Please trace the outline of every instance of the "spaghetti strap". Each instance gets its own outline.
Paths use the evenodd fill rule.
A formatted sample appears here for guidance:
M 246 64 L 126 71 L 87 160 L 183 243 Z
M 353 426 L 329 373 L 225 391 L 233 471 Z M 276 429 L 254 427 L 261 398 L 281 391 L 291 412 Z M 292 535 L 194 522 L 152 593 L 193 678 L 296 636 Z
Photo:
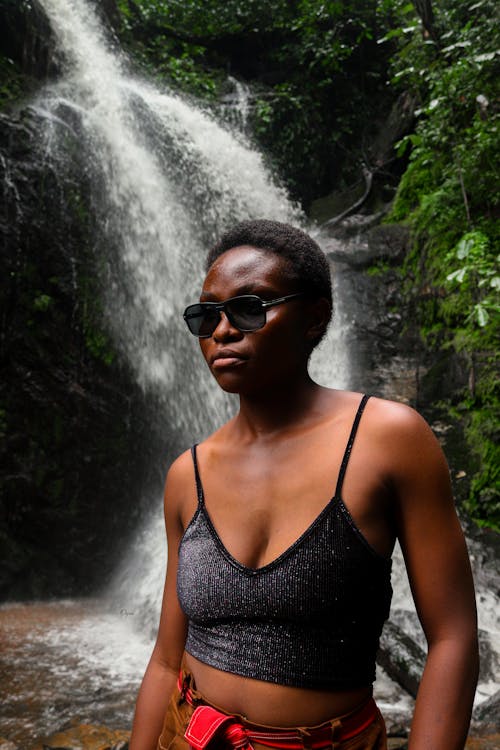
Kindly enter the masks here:
M 194 444 L 191 448 L 191 453 L 193 462 L 195 477 L 197 491 L 198 505 L 201 506 L 204 504 L 204 494 L 199 473 L 196 450 L 197 448 L 197 444 Z
M 366 394 L 364 394 L 361 400 L 356 413 L 345 451 L 340 468 L 335 493 L 335 498 L 339 498 L 341 494 L 344 478 L 351 452 L 358 428 L 360 420 L 367 402 L 370 396 Z

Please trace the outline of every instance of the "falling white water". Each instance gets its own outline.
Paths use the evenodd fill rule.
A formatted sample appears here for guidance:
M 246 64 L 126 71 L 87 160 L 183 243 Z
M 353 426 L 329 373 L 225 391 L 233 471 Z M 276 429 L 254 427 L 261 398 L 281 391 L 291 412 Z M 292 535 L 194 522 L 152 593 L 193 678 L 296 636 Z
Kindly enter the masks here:
M 197 298 L 203 273 L 203 259 L 207 248 L 223 229 L 240 219 L 265 216 L 298 224 L 304 220 L 265 167 L 261 154 L 244 142 L 244 137 L 221 126 L 209 115 L 169 91 L 161 90 L 131 75 L 126 60 L 110 46 L 95 11 L 86 0 L 41 0 L 53 28 L 64 75 L 60 81 L 42 92 L 33 108 L 44 121 L 43 142 L 47 157 L 58 163 L 79 156 L 92 183 L 101 230 L 96 239 L 96 251 L 102 255 L 107 324 L 132 365 L 142 386 L 154 390 L 161 403 L 167 431 L 178 436 L 177 444 L 187 444 L 206 435 L 231 412 L 230 401 L 213 384 L 200 358 L 197 342 L 187 334 L 180 314 L 186 304 Z M 161 518 L 156 517 L 141 531 L 121 573 L 124 592 L 133 589 L 141 611 L 154 621 L 161 591 L 164 536 Z M 312 371 L 324 385 L 345 386 L 347 369 L 343 352 L 341 328 L 335 324 L 313 360 Z
M 88 173 L 95 184 L 96 208 L 100 215 L 102 234 L 95 242 L 106 259 L 106 315 L 117 344 L 124 350 L 143 388 L 154 388 L 164 404 L 169 428 L 190 439 L 204 435 L 229 412 L 228 400 L 214 387 L 208 375 L 202 377 L 196 341 L 187 336 L 180 313 L 187 303 L 197 298 L 203 271 L 203 259 L 207 248 L 223 229 L 241 219 L 265 216 L 298 224 L 303 218 L 265 168 L 261 154 L 244 143 L 242 138 L 221 127 L 211 116 L 171 93 L 131 76 L 126 62 L 116 50 L 111 51 L 93 7 L 83 0 L 42 0 L 56 37 L 65 72 L 63 79 L 42 94 L 33 108 L 45 118 L 44 140 L 47 154 L 56 161 L 80 150 Z M 345 381 L 342 369 L 333 362 L 319 368 L 324 384 L 342 386 Z M 339 350 L 339 335 L 333 336 L 322 348 Z
M 42 92 L 33 106 L 44 124 L 42 136 L 47 158 L 62 166 L 67 159 L 79 158 L 86 178 L 90 180 L 100 229 L 95 238 L 95 251 L 100 255 L 107 322 L 115 340 L 132 365 L 143 388 L 155 391 L 166 428 L 184 446 L 206 435 L 231 412 L 232 404 L 214 386 L 200 359 L 196 341 L 186 333 L 180 312 L 187 303 L 196 299 L 202 278 L 204 252 L 221 230 L 239 220 L 252 217 L 267 217 L 299 224 L 303 219 L 265 168 L 261 155 L 246 143 L 243 136 L 221 126 L 211 116 L 171 92 L 159 89 L 133 76 L 119 51 L 111 48 L 95 12 L 86 0 L 40 0 L 53 29 L 64 75 L 60 81 Z M 78 670 L 90 675 L 97 659 L 113 678 L 130 674 L 131 664 L 145 664 L 144 636 L 149 638 L 157 622 L 165 564 L 165 536 L 158 497 L 158 514 L 140 530 L 114 585 L 111 608 L 115 607 L 116 631 L 111 616 L 105 620 L 104 641 L 109 645 L 115 631 L 117 648 L 105 648 L 99 627 L 100 614 L 80 618 L 80 625 L 59 633 L 52 628 L 50 646 L 58 639 L 61 665 L 64 653 L 78 653 Z M 348 368 L 343 341 L 341 290 L 336 289 L 336 322 L 314 358 L 312 371 L 322 384 L 343 388 L 348 382 Z M 120 658 L 125 640 L 127 654 L 135 654 L 136 662 Z M 396 601 L 407 609 L 405 594 L 396 593 Z M 143 631 L 140 637 L 129 626 L 134 620 Z
M 124 350 L 144 388 L 154 388 L 165 405 L 169 429 L 190 436 L 202 436 L 228 412 L 227 400 L 215 390 L 208 376 L 201 377 L 196 341 L 187 336 L 180 313 L 187 302 L 196 299 L 202 277 L 203 258 L 208 246 L 225 227 L 244 218 L 264 216 L 297 223 L 301 217 L 265 169 L 261 155 L 215 122 L 211 116 L 190 105 L 171 92 L 159 90 L 131 75 L 123 58 L 110 49 L 94 9 L 83 0 L 41 0 L 54 31 L 65 75 L 58 83 L 42 93 L 34 108 L 45 120 L 44 138 L 47 155 L 54 159 L 66 159 L 77 151 L 93 183 L 102 231 L 95 244 L 105 260 L 102 273 L 106 274 L 106 315 L 117 344 Z
M 227 82 L 232 86 L 231 92 L 222 97 L 222 102 L 221 111 L 225 117 L 229 119 L 235 126 L 239 130 L 244 133 L 247 131 L 250 112 L 250 107 L 251 91 L 248 85 L 231 76 L 228 76 Z

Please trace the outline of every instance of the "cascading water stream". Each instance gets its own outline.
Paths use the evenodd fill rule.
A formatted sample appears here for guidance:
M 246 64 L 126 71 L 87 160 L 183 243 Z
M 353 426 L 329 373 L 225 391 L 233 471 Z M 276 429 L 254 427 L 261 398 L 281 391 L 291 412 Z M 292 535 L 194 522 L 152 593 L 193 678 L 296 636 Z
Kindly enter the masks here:
M 158 417 L 182 446 L 201 439 L 232 412 L 234 404 L 219 391 L 203 368 L 196 341 L 186 333 L 180 312 L 199 293 L 205 249 L 224 228 L 241 219 L 265 216 L 298 224 L 304 220 L 266 169 L 261 155 L 246 143 L 244 136 L 216 122 L 213 117 L 175 95 L 131 75 L 127 62 L 116 49 L 112 50 L 93 7 L 85 0 L 39 0 L 53 28 L 64 76 L 41 92 L 31 106 L 43 125 L 41 136 L 44 157 L 63 172 L 65 160 L 78 158 L 91 184 L 99 227 L 94 243 L 101 259 L 106 322 L 117 346 L 130 362 L 142 387 L 153 391 L 160 406 Z M 165 564 L 165 544 L 160 498 L 156 517 L 146 521 L 104 602 L 96 611 L 85 611 L 85 604 L 78 604 L 76 617 L 63 616 L 64 626 L 51 621 L 50 606 L 46 615 L 51 625 L 30 634 L 30 643 L 35 653 L 58 653 L 58 661 L 47 659 L 47 674 L 63 675 L 75 694 L 85 689 L 71 682 L 78 670 L 85 684 L 99 689 L 109 681 L 118 690 L 128 690 L 118 709 L 99 709 L 97 698 L 91 708 L 77 701 L 79 716 L 102 715 L 101 721 L 129 722 L 133 695 L 151 647 L 151 633 L 157 621 Z M 343 387 L 348 385 L 348 364 L 343 345 L 341 290 L 336 289 L 336 323 L 313 359 L 312 374 L 324 385 Z M 47 732 L 72 716 L 73 707 L 64 712 L 46 711 L 40 725 Z M 398 587 L 402 577 L 397 569 L 395 599 L 399 609 L 408 609 L 408 594 Z M 398 692 L 385 684 L 387 702 L 396 702 Z
M 224 227 L 244 218 L 266 216 L 299 224 L 303 219 L 281 188 L 274 183 L 259 153 L 245 143 L 244 137 L 221 126 L 212 117 L 169 92 L 162 91 L 130 75 L 126 61 L 110 49 L 95 11 L 85 0 L 40 0 L 53 28 L 65 72 L 63 79 L 42 93 L 32 107 L 44 118 L 43 138 L 45 153 L 52 163 L 74 157 L 75 140 L 99 198 L 94 208 L 100 215 L 101 236 L 95 242 L 106 258 L 106 317 L 114 339 L 134 368 L 141 386 L 154 390 L 162 405 L 162 416 L 170 431 L 175 432 L 182 446 L 208 433 L 230 413 L 231 403 L 213 383 L 208 373 L 200 377 L 203 367 L 195 340 L 187 336 L 180 312 L 199 292 L 204 252 Z M 141 572 L 135 576 L 145 601 L 158 601 L 162 578 L 153 562 L 163 544 L 161 521 L 156 521 L 145 544 L 143 531 L 136 556 L 122 574 L 130 585 L 129 569 Z M 333 330 L 315 361 L 315 369 L 325 384 L 341 386 L 346 368 L 341 356 L 339 333 Z

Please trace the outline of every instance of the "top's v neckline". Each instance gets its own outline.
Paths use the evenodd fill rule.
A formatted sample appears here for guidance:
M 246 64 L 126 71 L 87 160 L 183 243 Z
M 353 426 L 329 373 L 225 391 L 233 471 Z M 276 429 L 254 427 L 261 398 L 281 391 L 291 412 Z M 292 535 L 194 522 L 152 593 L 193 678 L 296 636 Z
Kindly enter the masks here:
M 238 560 L 227 548 L 220 536 L 204 503 L 199 509 L 204 515 L 214 540 L 220 550 L 229 562 L 241 571 L 250 575 L 254 575 L 265 572 L 277 566 L 293 552 L 307 538 L 311 535 L 331 508 L 335 506 L 337 501 L 342 503 L 342 500 L 334 495 L 323 508 L 320 512 L 294 542 L 293 542 L 278 555 L 269 562 L 254 568 L 246 565 Z

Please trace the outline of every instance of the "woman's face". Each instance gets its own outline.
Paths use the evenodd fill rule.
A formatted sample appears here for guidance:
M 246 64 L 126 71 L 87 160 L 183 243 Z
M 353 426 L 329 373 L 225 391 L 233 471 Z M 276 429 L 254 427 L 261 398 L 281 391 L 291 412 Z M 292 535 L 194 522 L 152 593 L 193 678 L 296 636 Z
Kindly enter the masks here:
M 307 333 L 310 320 L 309 310 L 312 305 L 302 297 L 283 303 L 266 310 L 266 325 L 257 331 L 243 332 L 233 326 L 222 311 L 217 327 L 210 338 L 200 339 L 200 347 L 207 363 L 218 384 L 226 391 L 244 394 L 254 393 L 280 383 L 306 370 L 310 347 L 310 338 Z M 286 261 L 278 255 L 249 246 L 240 246 L 227 251 L 214 262 L 207 274 L 200 297 L 201 302 L 222 302 L 237 295 L 254 294 L 266 301 L 299 291 L 296 283 L 289 278 Z

